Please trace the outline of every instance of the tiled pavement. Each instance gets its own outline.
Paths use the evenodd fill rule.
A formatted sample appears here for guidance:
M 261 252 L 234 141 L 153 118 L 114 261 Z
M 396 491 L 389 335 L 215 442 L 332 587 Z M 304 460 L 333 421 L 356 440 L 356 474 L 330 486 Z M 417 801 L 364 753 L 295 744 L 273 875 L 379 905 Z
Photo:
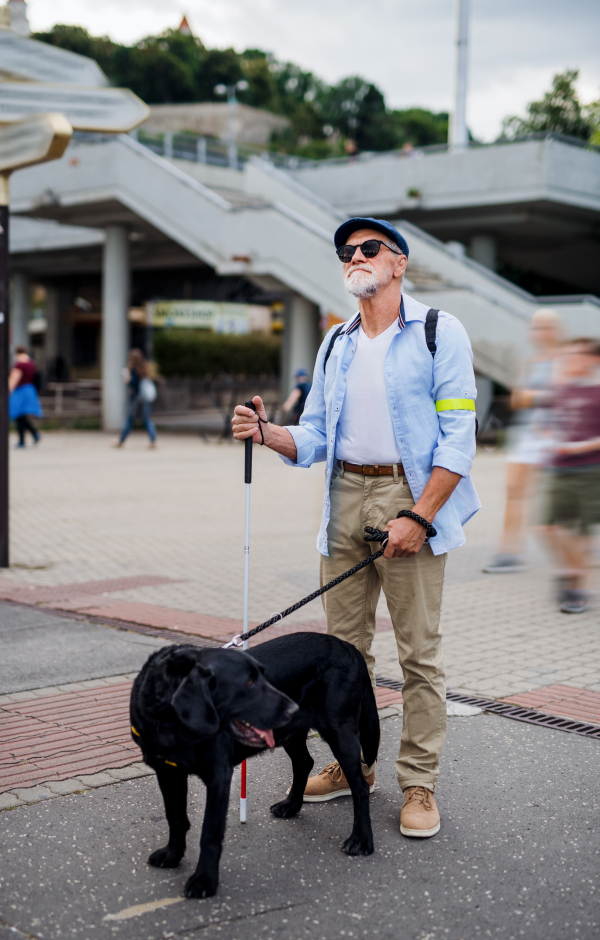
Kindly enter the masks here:
M 158 451 L 149 451 L 135 435 L 124 451 L 110 450 L 106 436 L 92 433 L 47 433 L 40 449 L 12 452 L 11 500 L 12 570 L 0 575 L 0 596 L 22 604 L 72 611 L 92 617 L 135 622 L 199 635 L 222 643 L 239 630 L 242 568 L 243 450 L 237 445 L 206 445 L 191 437 L 162 437 Z M 575 618 L 558 613 L 551 599 L 548 571 L 539 552 L 532 551 L 532 569 L 527 575 L 484 576 L 480 565 L 495 547 L 503 506 L 503 461 L 496 453 L 482 453 L 476 459 L 474 477 L 485 508 L 467 527 L 467 545 L 449 556 L 443 616 L 449 688 L 483 694 L 574 717 L 600 721 L 600 633 L 597 609 Z M 52 780 L 73 788 L 99 785 L 141 772 L 129 734 L 125 703 L 129 683 L 116 681 L 111 686 L 56 689 L 46 697 L 34 692 L 0 699 L 0 725 L 7 729 L 9 746 L 0 775 L 10 762 L 2 807 L 29 798 L 40 785 Z M 297 472 L 283 466 L 275 456 L 255 448 L 251 552 L 251 618 L 256 623 L 316 588 L 318 555 L 314 546 L 322 494 L 322 467 Z M 383 599 L 379 606 L 375 650 L 379 674 L 400 677 L 391 625 Z M 270 632 L 270 636 L 300 628 L 324 630 L 322 611 L 317 601 Z M 398 693 L 379 689 L 381 708 L 399 700 Z M 36 798 L 59 792 L 48 788 Z
M 0 597 L 39 598 L 37 603 L 114 619 L 125 619 L 205 633 L 209 617 L 212 636 L 221 641 L 239 629 L 243 554 L 243 449 L 237 444 L 208 445 L 191 436 L 162 436 L 157 451 L 148 451 L 142 437 L 133 436 L 124 450 L 111 450 L 107 436 L 90 432 L 47 433 L 39 449 L 12 452 L 11 500 L 12 570 L 0 575 Z M 529 573 L 495 576 L 481 574 L 481 564 L 495 549 L 504 505 L 504 462 L 497 453 L 479 453 L 473 474 L 484 507 L 466 527 L 467 545 L 449 555 L 442 619 L 445 637 L 445 658 L 449 687 L 500 698 L 558 682 L 600 692 L 600 638 L 598 607 L 575 617 L 561 614 L 552 599 L 548 567 L 540 550 L 532 545 Z M 319 464 L 305 471 L 288 468 L 274 455 L 257 446 L 254 456 L 251 535 L 251 620 L 257 624 L 317 587 L 318 556 L 314 545 L 321 511 L 323 472 Z M 384 599 L 378 608 L 380 632 L 374 641 L 379 673 L 399 677 L 400 672 Z M 308 622 L 322 630 L 323 611 L 318 600 L 290 617 L 280 631 Z M 47 588 L 58 589 L 51 597 L 37 592 Z

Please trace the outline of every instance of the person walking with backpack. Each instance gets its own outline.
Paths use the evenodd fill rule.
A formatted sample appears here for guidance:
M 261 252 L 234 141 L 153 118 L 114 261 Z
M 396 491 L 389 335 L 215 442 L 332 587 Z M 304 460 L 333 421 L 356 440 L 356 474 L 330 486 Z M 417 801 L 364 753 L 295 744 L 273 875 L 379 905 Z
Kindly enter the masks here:
M 43 417 L 43 411 L 40 403 L 36 386 L 36 380 L 39 374 L 35 362 L 31 359 L 25 346 L 20 345 L 15 348 L 15 361 L 10 372 L 8 381 L 9 393 L 9 417 L 16 422 L 19 439 L 16 448 L 26 448 L 25 434 L 28 430 L 33 438 L 34 444 L 38 444 L 41 438 L 40 433 L 30 421 L 30 416 Z
M 148 374 L 148 367 L 141 350 L 133 348 L 129 352 L 127 368 L 123 370 L 123 376 L 129 390 L 129 397 L 126 420 L 119 439 L 112 446 L 122 447 L 132 428 L 133 422 L 141 405 L 142 416 L 146 430 L 150 438 L 150 448 L 154 448 L 156 444 L 156 428 L 151 419 L 152 404 L 156 398 L 156 386 Z
M 432 311 L 401 291 L 409 252 L 407 241 L 388 221 L 368 218 L 353 218 L 342 224 L 333 237 L 347 289 L 358 301 L 358 311 L 349 322 L 327 333 L 318 353 L 310 393 L 299 425 L 283 428 L 269 422 L 260 396 L 253 398 L 258 414 L 238 404 L 232 421 L 234 437 L 242 441 L 250 436 L 277 452 L 289 466 L 308 467 L 317 460 L 326 464 L 322 519 L 318 539 L 321 586 L 377 550 L 363 540 L 366 524 L 390 532 L 383 557 L 323 597 L 328 632 L 351 643 L 363 654 L 375 686 L 372 647 L 378 598 L 383 588 L 393 625 L 403 674 L 404 719 L 396 771 L 404 799 L 400 815 L 400 832 L 406 836 L 430 837 L 440 829 L 440 817 L 434 798 L 446 728 L 445 678 L 442 661 L 440 616 L 446 554 L 466 541 L 461 527 L 481 506 L 469 475 L 475 451 L 475 382 L 469 338 L 459 321 L 444 311 Z M 326 801 L 351 792 L 340 767 L 334 762 L 308 781 L 304 799 L 308 802 Z M 375 766 L 362 768 L 370 787 L 374 786 Z

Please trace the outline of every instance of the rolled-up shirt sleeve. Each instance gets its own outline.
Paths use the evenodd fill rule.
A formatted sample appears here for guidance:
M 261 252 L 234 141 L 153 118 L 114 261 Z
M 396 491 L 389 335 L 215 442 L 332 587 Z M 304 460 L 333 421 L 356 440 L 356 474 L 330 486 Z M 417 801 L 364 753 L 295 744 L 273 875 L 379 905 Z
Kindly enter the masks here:
M 439 424 L 438 440 L 433 453 L 432 466 L 438 466 L 464 477 L 469 476 L 476 450 L 476 416 L 474 408 L 477 393 L 473 368 L 473 358 L 469 337 L 459 321 L 440 318 L 436 340 L 437 348 L 433 366 L 434 387 L 433 392 Z
M 295 461 L 281 455 L 281 459 L 288 465 L 303 468 L 309 467 L 316 462 L 325 461 L 327 457 L 326 407 L 324 395 L 325 374 L 324 365 L 324 358 L 330 341 L 332 329 L 326 336 L 320 348 L 316 360 L 311 388 L 305 404 L 304 410 L 298 426 L 286 426 L 296 445 L 297 457 Z

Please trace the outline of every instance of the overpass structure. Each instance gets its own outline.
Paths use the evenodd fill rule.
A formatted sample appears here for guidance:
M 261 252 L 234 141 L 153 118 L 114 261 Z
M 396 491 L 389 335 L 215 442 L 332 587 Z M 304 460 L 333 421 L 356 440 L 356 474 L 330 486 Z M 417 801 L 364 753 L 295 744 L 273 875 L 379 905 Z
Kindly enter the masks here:
M 535 275 L 557 285 L 556 293 L 600 293 L 600 148 L 588 148 L 580 141 L 551 134 L 539 134 L 523 140 L 449 151 L 444 147 L 363 155 L 357 158 L 305 163 L 290 171 L 290 176 L 349 216 L 364 215 L 407 220 L 444 242 L 455 241 L 469 250 L 472 258 L 492 269 L 503 264 Z
M 368 201 L 366 162 L 321 169 L 282 170 L 257 157 L 238 170 L 158 156 L 129 137 L 75 141 L 61 161 L 24 171 L 15 180 L 12 197 L 13 237 L 11 248 L 14 275 L 13 335 L 21 335 L 28 312 L 24 300 L 28 278 L 42 280 L 83 271 L 101 273 L 103 284 L 103 329 L 107 335 L 103 365 L 106 427 L 119 427 L 125 404 L 121 373 L 126 358 L 129 284 L 132 271 L 202 267 L 222 279 L 237 277 L 284 301 L 286 309 L 283 381 L 287 388 L 294 368 L 312 366 L 320 338 L 320 317 L 330 313 L 344 320 L 354 312 L 354 301 L 343 289 L 340 264 L 333 250 L 332 235 L 340 220 L 357 211 L 391 216 L 408 240 L 411 250 L 405 290 L 426 304 L 448 310 L 463 322 L 472 340 L 483 405 L 490 396 L 492 380 L 509 387 L 526 345 L 529 318 L 543 304 L 558 307 L 569 333 L 600 335 L 600 301 L 594 296 L 535 298 L 472 259 L 463 257 L 407 219 L 410 207 L 397 202 Z M 340 184 L 315 185 L 334 172 L 340 172 Z M 55 316 L 47 341 L 56 346 L 59 327 Z M 364 201 L 348 202 L 349 195 L 366 192 Z M 374 176 L 383 198 L 388 189 Z M 378 158 L 384 168 L 390 156 Z

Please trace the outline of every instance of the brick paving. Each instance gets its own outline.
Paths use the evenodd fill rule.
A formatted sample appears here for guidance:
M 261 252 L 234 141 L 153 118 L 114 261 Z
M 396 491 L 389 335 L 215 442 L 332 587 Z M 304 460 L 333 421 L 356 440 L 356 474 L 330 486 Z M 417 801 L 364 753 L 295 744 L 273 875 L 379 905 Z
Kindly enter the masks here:
M 26 697 L 24 693 L 2 696 L 0 702 L 0 794 L 8 792 L 19 793 L 20 788 L 29 788 L 86 775 L 94 775 L 107 769 L 122 768 L 139 761 L 140 752 L 130 735 L 129 703 L 132 681 L 126 680 L 110 685 L 91 682 L 71 685 L 69 691 L 45 690 L 49 694 Z M 403 703 L 401 694 L 393 690 L 377 688 L 377 703 L 379 710 Z
M 20 787 L 30 787 L 50 781 L 63 780 L 82 773 L 93 774 L 107 768 L 120 768 L 139 760 L 140 751 L 131 738 L 128 711 L 131 682 L 97 688 L 80 690 L 54 695 L 0 703 L 0 741 L 2 746 L 0 760 L 0 793 Z
M 535 708 L 545 712 L 563 717 L 577 719 L 600 725 L 600 693 L 558 684 L 507 697 L 504 701 L 531 708 Z

